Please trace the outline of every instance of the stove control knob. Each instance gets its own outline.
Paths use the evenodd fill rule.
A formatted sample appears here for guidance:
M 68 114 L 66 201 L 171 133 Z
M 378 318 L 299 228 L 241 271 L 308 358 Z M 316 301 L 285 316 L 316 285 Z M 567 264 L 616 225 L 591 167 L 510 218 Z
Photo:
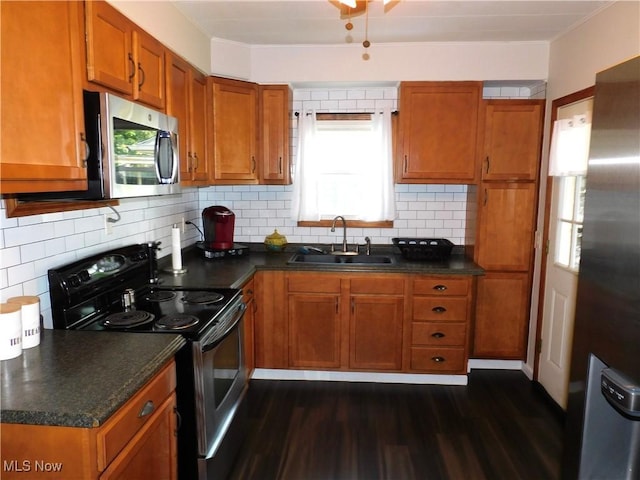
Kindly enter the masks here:
M 74 274 L 72 275 L 70 275 L 67 279 L 67 283 L 72 287 L 76 287 L 80 286 L 81 282 L 80 278 L 78 275 Z
M 86 282 L 90 280 L 92 278 L 87 270 L 84 270 L 80 272 L 79 273 L 78 275 L 81 282 Z

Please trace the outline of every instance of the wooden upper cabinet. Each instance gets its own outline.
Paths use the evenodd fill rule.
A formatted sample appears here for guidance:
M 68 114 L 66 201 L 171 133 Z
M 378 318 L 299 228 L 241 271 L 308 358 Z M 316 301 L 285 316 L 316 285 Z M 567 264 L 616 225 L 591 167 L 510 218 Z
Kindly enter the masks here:
M 100 0 L 90 0 L 85 3 L 86 12 L 85 16 L 87 53 L 87 76 L 88 80 L 162 110 L 165 108 L 164 49 L 161 43 L 140 29 L 126 17 L 108 3 Z
M 173 54 L 168 54 L 166 82 L 167 88 L 167 104 L 166 109 L 168 114 L 177 118 L 179 128 L 180 176 L 182 184 L 195 186 L 208 184 L 208 170 L 206 136 L 207 121 L 206 96 L 206 80 L 205 76 L 193 68 L 188 62 Z
M 480 198 L 478 237 L 475 248 L 477 253 L 476 262 L 486 270 L 525 271 L 530 270 L 533 253 L 534 234 L 536 211 L 537 185 L 533 183 L 483 183 L 481 187 Z
M 398 154 L 396 160 L 396 181 L 400 183 L 475 183 L 477 179 L 477 159 L 479 136 L 479 114 L 482 92 L 482 82 L 402 82 L 400 88 L 400 104 Z
M 289 152 L 290 108 L 291 97 L 289 87 L 285 85 L 261 85 L 259 88 L 260 98 L 259 118 L 261 151 L 260 174 L 260 181 L 264 184 L 291 184 Z
M 163 45 L 157 40 L 145 32 L 140 30 L 133 30 L 133 37 L 134 57 L 136 65 L 136 74 L 134 84 L 134 91 L 133 98 L 162 110 L 165 108 L 165 50 Z
M 82 4 L 78 2 L 23 2 L 1 1 L 0 5 L 2 74 L 0 86 L 2 97 L 0 112 L 0 194 L 73 190 L 87 189 L 86 181 L 83 101 L 82 94 Z
M 542 139 L 544 100 L 488 100 L 485 105 L 485 126 L 484 155 L 482 159 L 482 180 L 525 180 L 532 181 L 537 180 Z
M 190 101 L 191 109 L 189 133 L 191 152 L 195 165 L 193 172 L 194 183 L 198 185 L 208 185 L 210 182 L 210 166 L 209 151 L 207 141 L 208 126 L 210 122 L 208 117 L 207 100 L 207 83 L 206 76 L 192 68 L 190 78 Z
M 258 84 L 215 77 L 208 77 L 211 79 L 213 131 L 213 175 L 214 183 L 226 184 L 239 183 L 253 184 L 258 183 L 257 122 L 258 116 Z

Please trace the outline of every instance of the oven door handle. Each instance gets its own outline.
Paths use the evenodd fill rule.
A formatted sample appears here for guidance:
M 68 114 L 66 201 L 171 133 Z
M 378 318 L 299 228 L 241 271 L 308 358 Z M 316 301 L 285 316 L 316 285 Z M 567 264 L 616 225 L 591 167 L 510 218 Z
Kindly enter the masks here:
M 240 303 L 237 308 L 236 312 L 233 319 L 225 331 L 222 335 L 218 336 L 212 341 L 206 337 L 202 340 L 201 349 L 203 353 L 211 350 L 214 348 L 229 336 L 236 327 L 243 317 L 247 307 L 244 303 Z

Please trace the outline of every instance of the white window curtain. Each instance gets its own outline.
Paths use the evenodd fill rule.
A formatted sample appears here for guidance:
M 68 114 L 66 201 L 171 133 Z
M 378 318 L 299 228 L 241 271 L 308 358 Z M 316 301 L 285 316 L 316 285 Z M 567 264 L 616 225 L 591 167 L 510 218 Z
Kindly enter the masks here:
M 294 186 L 292 202 L 292 218 L 297 221 L 316 221 L 338 215 L 365 221 L 393 220 L 396 216 L 392 161 L 391 113 L 388 107 L 380 113 L 373 113 L 370 121 L 317 121 L 314 111 L 309 115 L 302 113 L 298 119 L 298 151 L 294 177 Z
M 549 176 L 575 176 L 586 175 L 588 162 L 591 128 L 591 124 L 587 114 L 576 115 L 571 118 L 558 120 L 554 122 L 550 151 L 549 166 Z

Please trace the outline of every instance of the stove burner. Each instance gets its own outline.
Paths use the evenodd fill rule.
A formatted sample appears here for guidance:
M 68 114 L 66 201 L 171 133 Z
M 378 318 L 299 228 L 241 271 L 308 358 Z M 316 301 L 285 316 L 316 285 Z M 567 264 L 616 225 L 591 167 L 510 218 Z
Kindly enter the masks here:
M 198 292 L 187 292 L 181 300 L 185 303 L 202 305 L 206 305 L 216 303 L 224 299 L 224 297 L 222 294 L 215 292 L 203 292 L 198 291 Z
M 140 310 L 129 310 L 129 311 L 113 313 L 104 320 L 104 326 L 110 328 L 118 328 L 138 326 L 151 321 L 154 319 L 154 315 L 150 313 Z
M 199 322 L 198 318 L 192 315 L 184 314 L 173 314 L 171 315 L 167 315 L 161 318 L 156 322 L 155 326 L 161 329 L 174 330 L 185 329 L 195 325 Z
M 161 302 L 171 300 L 176 297 L 176 293 L 172 291 L 156 291 L 152 292 L 145 296 L 145 300 L 152 302 Z

